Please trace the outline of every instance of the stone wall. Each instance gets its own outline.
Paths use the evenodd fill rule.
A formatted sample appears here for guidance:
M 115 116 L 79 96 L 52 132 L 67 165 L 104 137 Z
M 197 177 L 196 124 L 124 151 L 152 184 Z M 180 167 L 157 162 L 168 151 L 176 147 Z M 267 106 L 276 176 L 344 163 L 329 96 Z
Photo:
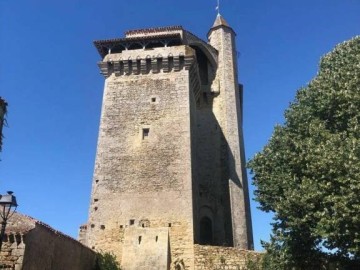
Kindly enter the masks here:
M 23 259 L 25 250 L 25 245 L 23 241 L 23 236 L 20 234 L 6 234 L 3 243 L 0 255 L 0 269 L 11 269 L 20 270 L 22 266 Z
M 37 225 L 35 229 L 31 230 L 28 234 L 25 235 L 25 251 L 23 259 L 23 266 L 22 270 L 37 270 L 41 269 L 62 270 L 94 270 L 96 257 L 95 252 L 79 243 L 78 241 L 55 232 L 45 227 Z
M 247 270 L 248 268 L 249 261 L 255 261 L 259 259 L 262 255 L 262 253 L 230 247 L 207 246 L 195 245 L 195 270 L 243 270 Z
M 135 228 L 129 228 L 125 231 L 124 244 L 123 248 L 126 252 L 122 259 L 122 269 L 153 270 L 169 269 L 170 264 L 169 243 L 169 228 L 146 228 L 138 227 L 140 228 L 133 227 Z
M 129 250 L 123 247 L 127 230 L 135 228 L 163 228 L 169 231 L 171 260 L 183 259 L 186 269 L 193 269 L 193 227 L 192 182 L 191 121 L 192 109 L 190 99 L 194 95 L 191 76 L 193 69 L 194 50 L 186 46 L 178 46 L 148 50 L 130 50 L 107 55 L 101 65 L 107 64 L 109 69 L 104 72 L 108 77 L 105 83 L 103 103 L 89 219 L 87 226 L 87 245 L 93 249 L 113 252 L 121 263 L 121 258 L 134 255 Z M 145 249 L 139 249 L 144 257 L 150 256 Z M 113 68 L 108 63 L 110 59 L 114 62 Z
M 25 270 L 41 270 L 91 270 L 95 268 L 96 256 L 95 252 L 80 243 L 74 239 L 56 230 L 45 224 L 30 217 L 15 213 L 9 220 L 6 229 L 6 233 L 3 242 L 2 250 L 0 254 L 0 269 Z

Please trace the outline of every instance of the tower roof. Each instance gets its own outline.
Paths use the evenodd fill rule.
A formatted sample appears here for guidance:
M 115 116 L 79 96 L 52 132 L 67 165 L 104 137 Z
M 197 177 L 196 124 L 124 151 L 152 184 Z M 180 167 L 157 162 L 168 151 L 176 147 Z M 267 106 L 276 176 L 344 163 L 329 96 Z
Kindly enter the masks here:
M 148 49 L 160 47 L 169 47 L 183 45 L 187 45 L 195 47 L 200 47 L 209 54 L 209 58 L 213 65 L 216 66 L 217 52 L 212 46 L 193 34 L 179 26 L 170 26 L 166 27 L 160 27 L 132 30 L 125 32 L 125 37 L 119 38 L 94 41 L 94 44 L 103 59 L 108 53 L 120 53 L 125 50 Z
M 218 14 L 213 25 L 210 29 L 208 33 L 208 37 L 212 31 L 221 28 L 225 28 L 230 29 L 236 36 L 236 33 L 234 31 L 223 17 L 219 12 Z
M 212 27 L 213 28 L 221 26 L 231 27 L 229 25 L 223 17 L 219 14 L 218 14 Z

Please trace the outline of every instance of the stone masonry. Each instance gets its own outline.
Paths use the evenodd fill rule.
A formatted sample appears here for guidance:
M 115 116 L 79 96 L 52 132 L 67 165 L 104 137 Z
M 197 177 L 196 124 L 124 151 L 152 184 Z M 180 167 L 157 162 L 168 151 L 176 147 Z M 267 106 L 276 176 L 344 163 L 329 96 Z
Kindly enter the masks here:
M 248 250 L 244 250 L 237 248 L 229 247 L 207 246 L 195 245 L 195 270 L 248 270 L 251 262 L 256 263 L 257 265 L 261 263 L 263 253 L 256 252 Z
M 205 42 L 179 26 L 144 29 L 128 31 L 124 38 L 94 41 L 102 59 L 98 65 L 105 78 L 103 102 L 88 223 L 80 228 L 79 240 L 93 249 L 113 252 L 125 270 L 158 269 L 204 269 L 195 267 L 197 247 L 193 244 L 252 249 L 252 233 L 242 131 L 242 88 L 238 83 L 235 42 L 235 33 L 219 14 L 208 34 L 209 42 Z
M 72 238 L 62 233 L 39 221 L 27 216 L 17 213 L 15 213 L 8 221 L 2 248 L 0 255 L 0 269 L 23 270 L 87 270 L 95 269 L 96 256 L 95 252 Z

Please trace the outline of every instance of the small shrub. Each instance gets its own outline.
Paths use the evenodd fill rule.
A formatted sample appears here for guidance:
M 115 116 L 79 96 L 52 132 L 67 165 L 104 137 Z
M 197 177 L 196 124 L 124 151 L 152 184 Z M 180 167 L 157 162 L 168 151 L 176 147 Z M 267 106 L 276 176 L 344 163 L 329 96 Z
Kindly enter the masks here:
M 221 256 L 220 259 L 221 264 L 225 264 L 226 260 L 224 256 Z
M 246 259 L 246 270 L 271 270 L 267 268 L 263 265 L 264 255 L 258 256 L 250 256 L 248 255 Z
M 97 261 L 96 270 L 121 270 L 120 266 L 116 259 L 116 257 L 113 253 L 105 252 L 101 252 L 97 254 Z

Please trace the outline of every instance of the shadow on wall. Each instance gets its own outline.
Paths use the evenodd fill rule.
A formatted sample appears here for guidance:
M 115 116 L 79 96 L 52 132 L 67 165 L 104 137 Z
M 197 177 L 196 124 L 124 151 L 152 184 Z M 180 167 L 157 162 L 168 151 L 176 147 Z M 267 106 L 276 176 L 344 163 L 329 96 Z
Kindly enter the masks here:
M 234 235 L 233 234 L 230 189 L 230 185 L 235 186 L 241 193 L 244 188 L 244 195 L 243 202 L 239 202 L 239 205 L 245 205 L 245 209 L 248 221 L 250 222 L 248 190 L 246 177 L 243 187 L 241 179 L 237 172 L 236 167 L 235 159 L 219 122 L 221 120 L 224 127 L 226 118 L 224 107 L 226 101 L 224 95 L 210 88 L 216 88 L 215 77 L 216 72 L 215 67 L 210 62 L 204 53 L 198 48 L 195 48 L 202 90 L 202 93 L 196 103 L 195 116 L 193 120 L 193 128 L 195 125 L 195 138 L 196 160 L 194 166 L 197 169 L 193 179 L 195 179 L 193 188 L 194 192 L 194 197 L 195 243 L 204 245 L 233 246 Z M 239 143 L 241 157 L 239 162 L 245 162 L 243 150 L 242 134 L 241 111 L 237 113 L 239 124 Z M 238 110 L 241 110 L 242 100 L 242 88 L 240 88 L 238 94 L 239 100 L 233 102 L 239 102 Z M 241 172 L 244 178 L 246 175 L 245 164 L 241 165 Z

